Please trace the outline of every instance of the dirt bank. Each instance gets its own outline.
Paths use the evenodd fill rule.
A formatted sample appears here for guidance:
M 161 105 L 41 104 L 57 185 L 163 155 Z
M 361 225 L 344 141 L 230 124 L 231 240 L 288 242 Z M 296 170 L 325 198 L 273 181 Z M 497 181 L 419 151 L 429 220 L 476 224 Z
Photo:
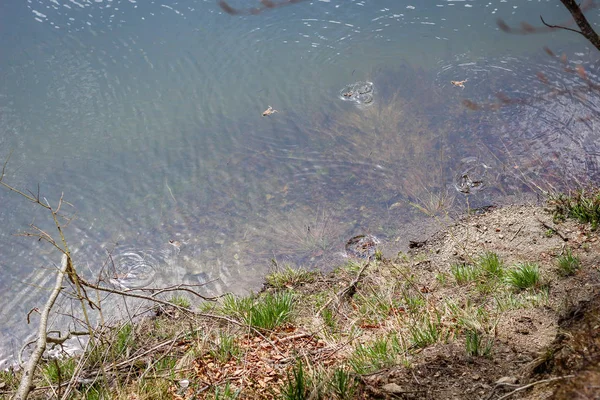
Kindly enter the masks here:
M 392 255 L 382 247 L 370 260 L 350 259 L 331 273 L 297 270 L 278 264 L 267 278 L 263 292 L 246 298 L 226 296 L 216 303 L 206 303 L 190 313 L 171 307 L 157 309 L 156 315 L 136 324 L 125 323 L 103 331 L 99 344 L 76 361 L 50 362 L 40 368 L 45 380 L 38 386 L 54 387 L 71 380 L 73 398 L 182 399 L 284 398 L 289 399 L 317 398 L 488 399 L 600 399 L 600 240 L 591 227 L 571 220 L 557 223 L 546 209 L 534 206 L 505 206 L 461 219 L 422 242 L 413 242 L 411 252 Z M 6 372 L 1 378 L 5 395 L 14 390 L 15 378 Z M 59 367 L 58 381 L 49 371 L 52 365 Z M 47 396 L 51 388 L 33 392 L 40 397 Z M 177 299 L 180 305 L 188 307 L 182 299 Z

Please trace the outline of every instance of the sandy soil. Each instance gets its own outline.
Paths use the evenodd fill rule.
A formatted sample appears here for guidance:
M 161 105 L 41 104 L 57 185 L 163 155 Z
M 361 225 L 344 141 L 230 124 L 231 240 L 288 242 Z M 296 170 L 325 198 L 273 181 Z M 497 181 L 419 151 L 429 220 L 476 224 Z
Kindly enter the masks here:
M 536 206 L 509 206 L 490 210 L 482 215 L 467 217 L 422 243 L 414 243 L 418 248 L 412 254 L 420 257 L 416 274 L 421 285 L 431 285 L 430 295 L 440 301 L 452 298 L 460 302 L 464 295 L 459 288 L 435 286 L 435 275 L 449 273 L 451 264 L 469 261 L 486 251 L 494 251 L 508 264 L 532 261 L 539 263 L 542 278 L 549 288 L 547 302 L 543 306 L 511 310 L 501 314 L 494 331 L 495 343 L 490 357 L 470 357 L 464 352 L 464 342 L 438 343 L 423 350 L 415 359 L 410 369 L 399 366 L 366 377 L 365 397 L 416 399 L 563 399 L 600 399 L 600 351 L 600 312 L 600 251 L 598 233 L 573 221 L 556 224 L 548 211 Z M 556 260 L 568 247 L 581 259 L 581 267 L 575 275 L 565 278 L 558 275 Z M 536 382 L 530 389 L 514 391 L 527 384 Z M 576 378 L 560 378 L 572 375 Z

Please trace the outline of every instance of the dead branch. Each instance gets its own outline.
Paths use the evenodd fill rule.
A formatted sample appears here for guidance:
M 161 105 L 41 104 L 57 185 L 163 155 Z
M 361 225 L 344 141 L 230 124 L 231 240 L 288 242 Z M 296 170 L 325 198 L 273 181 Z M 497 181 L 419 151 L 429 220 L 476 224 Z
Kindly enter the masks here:
M 60 345 L 64 344 L 64 342 L 76 336 L 85 336 L 89 335 L 89 331 L 69 331 L 68 334 L 62 337 L 60 335 L 60 331 L 58 337 L 47 336 L 47 342 L 50 343 Z
M 524 22 L 520 23 L 520 28 L 511 27 L 501 19 L 496 20 L 498 27 L 505 32 L 516 34 L 531 34 L 548 32 L 553 30 L 560 29 L 577 33 L 583 36 L 600 51 L 600 36 L 594 30 L 585 16 L 584 12 L 596 7 L 594 0 L 587 0 L 584 4 L 580 5 L 574 0 L 561 0 L 561 2 L 571 15 L 573 19 L 561 24 L 549 24 L 540 16 L 543 26 L 541 27 L 536 27 Z M 579 27 L 579 30 L 568 27 L 574 23 Z
M 540 219 L 538 219 L 538 223 L 539 221 L 541 225 L 547 229 L 552 231 L 555 233 L 565 242 L 569 240 L 569 238 L 562 233 L 561 232 L 557 227 L 545 222 Z
M 40 315 L 40 322 L 38 330 L 38 336 L 36 346 L 24 369 L 18 389 L 14 399 L 17 400 L 25 400 L 28 396 L 33 386 L 32 383 L 34 372 L 40 359 L 46 348 L 47 342 L 47 326 L 49 314 L 58 296 L 63 288 L 63 282 L 69 264 L 67 255 L 63 254 L 61 261 L 61 267 L 57 274 L 55 286 Z
M 561 29 L 570 31 L 584 35 L 583 34 L 581 31 L 567 27 L 559 25 L 553 25 L 546 23 L 542 16 L 540 14 L 540 18 L 543 24 L 548 27 L 550 28 L 557 29 Z
M 186 313 L 197 314 L 189 309 L 167 301 L 158 299 L 156 297 L 143 295 L 143 294 L 132 293 L 131 291 L 125 291 L 111 288 L 95 284 L 88 281 L 81 277 L 77 276 L 79 282 L 82 286 L 102 292 L 110 293 L 119 295 L 127 297 L 136 298 L 149 301 L 167 306 L 170 306 L 179 310 Z
M 571 14 L 576 23 L 581 30 L 579 33 L 582 35 L 600 51 L 600 37 L 591 26 L 587 20 L 579 4 L 577 4 L 575 0 L 561 0 L 561 1 Z M 588 0 L 587 4 L 593 4 L 593 0 Z
M 360 270 L 354 280 L 350 284 L 346 286 L 336 293 L 334 297 L 330 298 L 319 310 L 316 315 L 319 316 L 323 310 L 329 306 L 336 298 L 339 302 L 339 299 L 345 296 L 352 297 L 356 292 L 356 287 L 362 278 L 363 274 L 366 269 L 370 264 L 370 259 Z
M 568 376 L 564 376 L 552 378 L 536 381 L 526 385 L 522 386 L 503 396 L 497 399 L 497 400 L 501 400 L 506 399 L 510 397 L 520 391 L 525 390 L 539 384 L 547 383 L 560 380 L 573 378 L 576 375 L 566 375 Z
M 152 297 L 154 298 L 160 294 L 168 292 L 187 292 L 193 294 L 193 295 L 206 301 L 215 301 L 224 296 L 222 295 L 210 297 L 202 295 L 196 291 L 190 288 L 201 287 L 214 281 L 214 280 L 201 284 L 180 284 L 162 288 L 150 288 L 146 287 L 142 288 L 136 288 L 124 290 L 124 292 L 129 293 L 135 291 L 148 292 L 152 293 Z

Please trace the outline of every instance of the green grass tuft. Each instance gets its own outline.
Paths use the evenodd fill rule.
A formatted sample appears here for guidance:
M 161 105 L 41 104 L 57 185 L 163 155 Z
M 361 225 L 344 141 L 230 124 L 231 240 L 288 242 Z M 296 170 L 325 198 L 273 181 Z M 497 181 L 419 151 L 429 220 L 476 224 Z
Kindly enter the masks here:
M 553 208 L 554 219 L 561 222 L 567 218 L 573 218 L 582 223 L 591 223 L 592 230 L 596 230 L 600 221 L 600 189 L 594 189 L 588 190 L 584 189 L 580 189 L 566 194 L 559 194 L 550 198 L 549 203 Z
M 423 348 L 435 343 L 441 339 L 442 335 L 441 316 L 437 314 L 433 319 L 429 315 L 425 315 L 421 321 L 415 321 L 415 323 L 409 326 L 409 331 L 412 343 L 418 347 Z
M 501 278 L 504 273 L 504 267 L 502 261 L 496 253 L 492 252 L 486 252 L 480 256 L 478 261 L 478 265 L 484 272 L 488 277 L 494 277 Z
M 118 355 L 124 354 L 128 351 L 130 351 L 135 342 L 134 338 L 133 325 L 129 323 L 124 324 L 119 330 L 117 334 L 115 345 L 115 350 Z
M 515 288 L 519 290 L 522 290 L 539 286 L 540 281 L 540 277 L 539 266 L 535 263 L 526 262 L 517 266 L 516 268 L 508 271 L 507 278 L 508 283 Z
M 466 332 L 465 343 L 466 351 L 468 355 L 473 356 L 490 356 L 493 344 L 493 341 L 491 340 L 484 341 L 483 337 L 478 331 L 473 329 Z
M 448 281 L 448 275 L 445 273 L 437 273 L 435 277 L 436 280 L 442 287 L 447 285 Z
M 241 390 L 237 390 L 233 389 L 228 381 L 224 386 L 219 386 L 215 387 L 214 392 L 212 399 L 215 400 L 232 400 L 238 398 Z
M 295 303 L 293 293 L 285 291 L 273 294 L 269 293 L 257 298 L 249 297 L 241 298 L 237 298 L 231 295 L 225 296 L 223 303 L 222 311 L 226 314 L 236 316 L 240 318 L 247 324 L 255 328 L 265 330 L 271 330 L 288 322 L 291 318 Z
M 567 249 L 564 254 L 558 257 L 557 261 L 559 274 L 564 277 L 570 276 L 576 273 L 580 266 L 580 261 L 578 257 L 573 255 L 571 249 Z
M 310 385 L 309 377 L 305 374 L 303 365 L 301 361 L 299 361 L 292 369 L 292 373 L 288 372 L 287 380 L 282 389 L 282 398 L 286 400 L 304 400 L 308 398 Z
M 412 295 L 404 291 L 403 296 L 403 300 L 407 311 L 412 314 L 416 314 L 420 313 L 425 305 L 425 299 L 420 295 Z
M 266 283 L 277 289 L 290 288 L 306 283 L 314 282 L 316 275 L 316 273 L 301 268 L 295 269 L 288 265 L 283 270 L 274 272 L 269 274 L 265 277 Z
M 17 389 L 19 384 L 19 379 L 12 368 L 5 370 L 0 370 L 0 384 L 2 384 L 4 390 L 8 390 L 12 391 Z
M 82 398 L 86 400 L 107 400 L 113 397 L 109 393 L 105 387 L 97 383 L 90 387 L 88 387 L 82 391 Z
M 43 367 L 43 374 L 46 379 L 51 383 L 55 384 L 68 382 L 71 378 L 75 370 L 77 364 L 75 359 L 70 358 L 65 360 L 53 359 L 49 360 Z
M 357 374 L 367 374 L 387 367 L 395 364 L 397 356 L 403 349 L 396 335 L 392 335 L 389 337 L 378 338 L 371 342 L 366 344 L 359 344 L 355 347 L 354 351 L 348 360 L 349 364 Z
M 335 318 L 334 312 L 329 308 L 322 309 L 321 316 L 323 319 L 325 326 L 329 328 L 329 330 L 333 332 L 337 330 L 337 322 Z
M 457 284 L 462 285 L 477 280 L 479 277 L 480 271 L 475 267 L 471 265 L 467 264 L 453 264 L 451 267 L 451 272 Z
M 191 307 L 191 303 L 189 299 L 185 296 L 177 295 L 178 296 L 174 296 L 168 301 L 180 307 L 189 309 Z
M 227 362 L 232 358 L 238 358 L 242 353 L 242 351 L 235 339 L 235 337 L 221 333 L 219 336 L 218 344 L 215 349 L 211 350 L 210 353 L 214 358 L 223 363 Z
M 333 373 L 333 375 L 329 383 L 330 390 L 332 391 L 339 400 L 344 400 L 353 399 L 356 391 L 357 383 L 354 377 L 347 371 L 341 368 L 336 368 Z

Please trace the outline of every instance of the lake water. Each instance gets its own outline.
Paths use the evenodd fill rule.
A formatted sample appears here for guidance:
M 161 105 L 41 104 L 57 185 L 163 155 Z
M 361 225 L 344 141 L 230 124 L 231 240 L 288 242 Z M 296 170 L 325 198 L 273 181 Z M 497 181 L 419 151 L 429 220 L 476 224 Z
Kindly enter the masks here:
M 152 1 L 96 0 L 11 0 L 0 3 L 0 157 L 4 162 L 12 151 L 4 179 L 13 186 L 36 193 L 55 205 L 64 192 L 63 211 L 76 216 L 64 230 L 79 270 L 89 277 L 103 273 L 106 282 L 127 287 L 210 282 L 200 290 L 209 295 L 257 290 L 274 262 L 329 269 L 344 260 L 344 243 L 356 234 L 374 234 L 388 251 L 406 248 L 412 227 L 429 215 L 452 215 L 465 209 L 513 199 L 545 189 L 599 181 L 598 93 L 581 91 L 548 95 L 551 89 L 538 78 L 540 71 L 558 89 L 586 84 L 579 75 L 564 70 L 582 64 L 590 78 L 596 80 L 598 53 L 579 35 L 563 31 L 527 36 L 506 34 L 496 27 L 497 17 L 515 26 L 524 21 L 538 25 L 539 15 L 554 23 L 566 22 L 568 15 L 559 2 L 502 0 L 417 2 L 402 0 L 339 0 L 306 2 L 250 16 L 228 16 L 211 0 Z M 48 244 L 17 235 L 33 224 L 56 236 L 49 214 L 4 188 L 0 192 L 0 327 L 1 359 L 11 359 L 31 329 L 26 324 L 27 311 L 42 304 L 53 281 L 52 268 L 61 258 Z M 372 82 L 372 103 L 360 105 L 342 94 L 346 86 L 358 82 Z M 462 105 L 463 99 L 490 105 L 500 91 L 516 101 L 497 110 L 472 111 Z M 564 62 L 543 52 L 544 45 L 567 57 Z M 231 1 L 231 6 L 256 6 L 250 1 Z M 260 115 L 270 106 L 279 111 L 268 117 Z M 463 88 L 452 86 L 451 81 L 467 80 Z M 590 21 L 598 21 L 598 11 L 591 11 Z

